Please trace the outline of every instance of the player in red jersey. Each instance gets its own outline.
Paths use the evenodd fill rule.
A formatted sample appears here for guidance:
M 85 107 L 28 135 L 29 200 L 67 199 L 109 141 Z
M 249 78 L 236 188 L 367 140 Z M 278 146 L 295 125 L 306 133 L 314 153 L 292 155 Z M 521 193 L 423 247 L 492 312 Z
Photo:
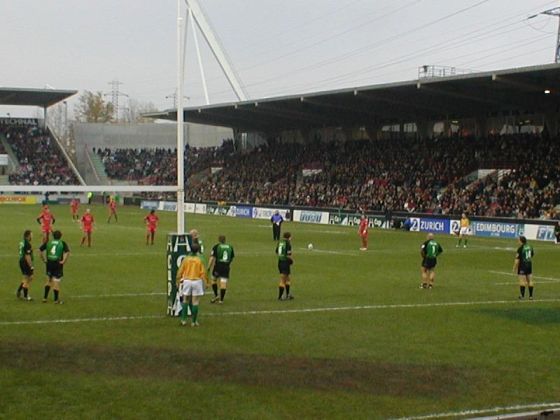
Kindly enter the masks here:
M 150 242 L 152 246 L 153 244 L 154 246 L 154 241 L 155 233 L 157 229 L 157 225 L 159 221 L 159 217 L 155 214 L 155 210 L 151 210 L 150 212 L 144 219 L 147 228 L 146 239 L 146 244 L 147 246 Z
M 42 237 L 43 244 L 49 241 L 49 236 L 52 231 L 52 226 L 55 222 L 55 217 L 50 211 L 48 205 L 44 205 L 42 210 L 37 219 L 37 223 L 41 225 Z
M 114 197 L 110 197 L 108 205 L 109 209 L 109 216 L 107 222 L 110 223 L 112 217 L 114 216 L 115 220 L 115 222 L 118 222 L 117 211 L 116 213 L 117 207 L 117 203 Z
M 368 220 L 366 216 L 362 214 L 360 221 L 358 231 L 358 233 L 361 239 L 361 245 L 360 250 L 365 252 L 368 248 Z
M 88 208 L 82 217 L 81 220 L 83 234 L 80 246 L 83 246 L 87 238 L 87 243 L 88 247 L 91 247 L 91 236 L 93 229 L 94 222 L 94 218 L 89 208 Z
M 78 213 L 80 202 L 77 198 L 73 198 L 70 203 L 71 212 L 73 221 L 78 221 L 79 219 L 79 215 Z

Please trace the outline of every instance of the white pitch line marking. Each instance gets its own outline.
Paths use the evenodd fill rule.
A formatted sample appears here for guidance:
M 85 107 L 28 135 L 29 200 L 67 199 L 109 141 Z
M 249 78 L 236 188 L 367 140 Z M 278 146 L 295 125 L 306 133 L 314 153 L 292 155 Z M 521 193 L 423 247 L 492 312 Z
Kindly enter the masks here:
M 282 314 L 313 313 L 341 311 L 372 310 L 397 309 L 408 309 L 438 307 L 468 306 L 487 305 L 520 305 L 525 304 L 534 305 L 540 303 L 555 303 L 560 302 L 560 298 L 554 299 L 540 299 L 532 301 L 522 302 L 516 300 L 507 300 L 468 302 L 449 302 L 422 304 L 394 304 L 335 307 L 303 308 L 299 309 L 269 310 L 239 311 L 206 313 L 204 316 L 213 317 L 259 315 Z M 149 319 L 164 318 L 166 315 L 148 315 L 144 316 L 125 316 L 86 318 L 44 320 L 16 321 L 4 321 L 0 322 L 0 326 L 9 325 L 31 325 L 36 324 L 88 322 L 104 321 Z
M 75 295 L 65 294 L 68 298 L 73 299 L 103 298 L 124 297 L 137 297 L 158 296 L 162 296 L 167 294 L 163 292 L 147 292 L 145 293 L 126 293 L 104 294 L 100 294 L 96 295 L 92 294 L 88 295 Z M 5 302 L 7 301 L 11 301 L 15 300 L 6 298 L 1 300 Z
M 91 295 L 75 295 L 77 296 L 67 295 L 71 299 L 75 299 L 100 298 L 124 297 L 134 297 L 157 296 L 167 295 L 163 292 L 148 292 L 146 293 L 119 293 L 113 294 Z
M 112 321 L 142 320 L 149 319 L 163 318 L 165 315 L 145 315 L 141 316 L 126 316 L 104 317 L 81 318 L 67 319 L 37 320 L 31 321 L 12 321 L 0 322 L 0 325 L 24 325 L 47 324 L 57 324 L 70 323 L 89 322 Z
M 560 402 L 556 402 L 552 403 L 539 403 L 523 405 L 517 405 L 505 407 L 495 407 L 486 409 L 470 410 L 466 410 L 457 412 L 437 413 L 419 416 L 404 417 L 396 420 L 402 420 L 406 419 L 411 420 L 419 420 L 436 418 L 455 417 L 460 417 L 484 414 L 507 412 L 514 412 L 518 410 L 537 409 L 552 409 L 556 410 L 560 409 Z
M 299 250 L 306 251 L 310 253 L 326 254 L 337 255 L 352 256 L 356 256 L 360 255 L 360 251 L 341 251 L 329 250 L 317 249 L 315 248 L 311 250 L 310 249 L 301 247 L 303 248 L 298 248 Z
M 548 280 L 549 282 L 554 283 L 560 282 L 560 278 L 548 277 L 538 276 L 534 276 L 533 274 L 533 278 L 536 279 Z M 490 273 L 504 275 L 509 276 L 513 276 L 517 277 L 517 275 L 513 273 L 509 272 L 493 271 L 489 271 Z
M 280 310 L 242 311 L 218 313 L 209 313 L 204 316 L 245 315 L 258 315 L 292 313 L 312 313 L 321 312 L 344 311 L 367 310 L 400 309 L 426 308 L 433 307 L 473 306 L 480 305 L 491 305 L 516 304 L 523 303 L 516 300 L 501 300 L 497 301 L 462 302 L 449 302 L 422 304 L 395 304 L 371 305 L 336 307 L 310 308 Z M 556 299 L 540 299 L 535 301 L 531 301 L 531 303 L 537 302 L 541 303 L 560 302 L 560 298 Z
M 298 233 L 303 232 L 327 234 L 346 235 L 350 232 L 347 230 L 325 230 L 307 229 L 299 227 L 297 230 Z M 270 229 L 270 225 L 259 225 L 256 227 L 261 228 L 263 228 Z M 343 227 L 349 227 L 347 226 L 340 226 Z
M 115 253 L 92 253 L 85 251 L 83 253 L 79 253 L 71 252 L 71 258 L 89 257 L 108 256 L 113 257 L 118 257 L 123 256 L 121 257 L 138 256 L 157 256 L 161 257 L 164 256 L 164 252 L 129 252 L 121 253 L 123 252 Z M 0 254 L 0 258 L 14 258 L 14 254 Z

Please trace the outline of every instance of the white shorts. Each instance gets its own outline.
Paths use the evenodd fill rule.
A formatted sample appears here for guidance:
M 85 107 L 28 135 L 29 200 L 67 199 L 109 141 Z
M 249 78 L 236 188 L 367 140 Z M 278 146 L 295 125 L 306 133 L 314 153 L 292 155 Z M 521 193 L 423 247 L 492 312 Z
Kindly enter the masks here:
M 462 235 L 470 235 L 470 228 L 468 227 L 461 227 L 460 230 L 459 234 Z
M 202 280 L 190 280 L 186 279 L 181 284 L 181 296 L 204 296 L 204 286 Z

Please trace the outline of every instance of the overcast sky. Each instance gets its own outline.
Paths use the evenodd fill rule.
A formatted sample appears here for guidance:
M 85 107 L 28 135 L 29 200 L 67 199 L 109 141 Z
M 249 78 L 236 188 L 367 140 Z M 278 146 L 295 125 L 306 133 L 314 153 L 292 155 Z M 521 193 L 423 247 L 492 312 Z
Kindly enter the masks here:
M 558 19 L 548 15 L 526 20 L 529 15 L 560 5 L 560 1 L 529 0 L 198 0 L 251 99 L 413 79 L 417 78 L 419 66 L 425 64 L 445 65 L 475 71 L 545 64 L 553 61 Z M 138 101 L 153 103 L 159 110 L 171 107 L 172 99 L 165 99 L 175 91 L 177 2 L 172 0 L 0 0 L 0 87 L 45 87 L 110 92 L 110 80 L 120 80 L 122 91 Z M 199 33 L 211 103 L 231 101 L 235 98 Z M 192 35 L 188 34 L 186 90 L 187 105 L 205 104 Z M 31 110 L 11 110 L 12 115 L 28 115 Z M 9 109 L 0 107 L 0 116 L 4 116 Z

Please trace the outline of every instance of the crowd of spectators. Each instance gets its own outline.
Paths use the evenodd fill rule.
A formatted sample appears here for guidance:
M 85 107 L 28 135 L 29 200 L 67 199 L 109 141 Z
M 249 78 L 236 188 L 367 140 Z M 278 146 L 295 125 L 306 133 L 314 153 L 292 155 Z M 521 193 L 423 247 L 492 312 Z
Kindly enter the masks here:
M 9 179 L 10 184 L 25 185 L 75 185 L 79 184 L 77 177 L 67 163 L 63 153 L 47 131 L 35 126 L 20 126 L 2 125 L 0 129 L 0 135 L 4 136 L 19 161 L 19 167 L 16 173 L 10 174 Z
M 114 149 L 105 148 L 94 150 L 102 161 L 109 178 L 136 182 L 146 185 L 170 185 L 176 183 L 176 173 L 177 166 L 176 149 L 155 148 L 129 149 L 120 148 Z M 185 174 L 187 178 L 191 175 L 212 167 L 222 167 L 225 157 L 233 153 L 233 140 L 225 140 L 220 147 L 199 148 L 186 146 L 185 151 Z
M 447 189 L 441 199 L 443 207 L 449 212 L 455 214 L 465 211 L 471 214 L 499 217 L 534 218 L 552 218 L 558 215 L 555 207 L 560 204 L 560 162 L 558 158 L 560 151 L 559 139 L 543 139 L 532 136 L 503 137 L 500 142 L 503 146 L 500 152 L 502 158 L 501 167 L 507 169 L 467 185 L 463 182 L 452 184 Z M 501 164 L 495 164 L 496 168 Z
M 176 153 L 170 149 L 110 149 L 98 149 L 96 152 L 102 160 L 107 174 L 110 178 L 115 179 L 131 181 L 137 181 L 141 183 L 157 185 L 168 185 L 173 184 L 176 179 Z
M 421 140 L 415 139 L 398 139 L 367 141 L 327 142 L 315 141 L 307 144 L 270 142 L 265 145 L 246 151 L 234 152 L 232 147 L 201 149 L 187 149 L 186 167 L 188 176 L 205 171 L 205 176 L 195 181 L 191 178 L 186 193 L 190 201 L 223 201 L 258 204 L 272 204 L 340 208 L 355 211 L 404 211 L 445 214 L 459 214 L 463 212 L 481 216 L 545 218 L 553 215 L 555 206 L 560 204 L 560 169 L 558 140 L 534 135 L 509 135 L 505 136 L 438 138 Z M 114 151 L 98 151 L 106 163 L 109 176 L 140 180 L 147 183 L 172 184 L 175 180 L 175 150 L 118 150 Z M 477 180 L 466 178 L 478 169 L 496 169 L 490 176 Z M 209 167 L 222 168 L 217 172 L 210 175 Z

